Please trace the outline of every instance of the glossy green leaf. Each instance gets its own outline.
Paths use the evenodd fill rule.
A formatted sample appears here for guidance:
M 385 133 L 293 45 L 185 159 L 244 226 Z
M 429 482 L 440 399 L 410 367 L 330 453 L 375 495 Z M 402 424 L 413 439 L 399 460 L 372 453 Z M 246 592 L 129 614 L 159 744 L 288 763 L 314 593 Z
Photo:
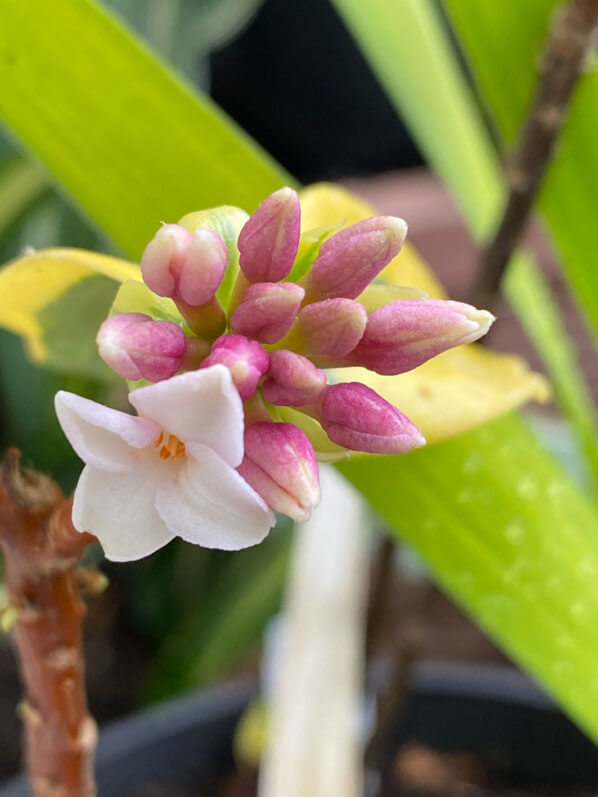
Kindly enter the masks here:
M 90 398 L 105 402 L 107 398 L 102 385 L 87 376 L 76 376 L 72 372 L 77 370 L 76 363 L 69 361 L 59 373 L 39 368 L 25 352 L 24 341 L 0 329 L 0 450 L 12 444 L 21 450 L 26 461 L 33 463 L 42 471 L 51 473 L 65 491 L 71 491 L 81 468 L 80 461 L 68 443 L 56 421 L 53 398 L 56 391 L 61 388 L 84 394 Z M 91 234 L 85 232 L 71 210 L 67 209 L 59 198 L 46 190 L 11 227 L 9 232 L 0 238 L 0 263 L 7 259 L 16 251 L 23 251 L 26 245 L 43 246 L 55 241 L 58 233 L 79 245 L 95 246 L 97 242 Z M 8 304 L 23 303 L 24 294 L 17 291 L 16 297 L 7 291 L 0 272 L 0 317 L 4 316 L 3 309 Z M 45 284 L 46 299 L 52 300 L 50 284 Z M 91 374 L 89 358 L 84 364 L 83 372 Z M 89 344 L 82 339 L 82 347 L 89 354 Z M 84 326 L 79 325 L 77 335 L 85 331 Z M 89 329 L 87 338 L 93 338 L 93 330 Z
M 356 0 L 334 0 L 401 115 L 407 122 L 431 165 L 448 187 L 459 205 L 474 236 L 482 241 L 491 233 L 501 208 L 504 195 L 504 180 L 497 156 L 442 21 L 429 0 L 374 0 L 366 5 Z M 522 324 L 540 354 L 554 384 L 556 396 L 575 433 L 581 452 L 586 455 L 588 475 L 598 487 L 598 425 L 591 395 L 549 290 L 545 287 L 540 301 L 535 291 L 542 276 L 527 253 L 518 252 L 512 259 L 509 270 L 511 275 L 507 288 L 508 297 Z M 500 19 L 503 38 L 498 37 L 486 48 L 479 46 L 477 64 L 486 77 L 484 88 L 493 74 L 502 94 L 501 116 L 505 123 L 514 106 L 522 114 L 533 85 L 533 76 L 528 68 L 521 81 L 513 64 L 525 54 L 538 49 L 546 24 L 538 24 L 538 16 L 546 14 L 546 4 L 527 0 L 531 17 L 521 20 L 518 8 L 486 0 L 481 4 L 456 0 L 449 3 L 462 28 L 486 25 L 488 34 L 496 29 Z M 591 275 L 590 261 L 586 255 L 586 271 Z M 514 134 L 517 126 L 511 123 L 509 133 Z M 598 302 L 598 282 L 593 298 Z
M 106 11 L 92 0 L 3 0 L 1 12 L 0 43 L 0 115 L 16 136 L 43 161 L 62 186 L 100 227 L 134 260 L 162 221 L 174 221 L 190 211 L 227 203 L 252 210 L 262 198 L 291 179 L 205 97 L 200 97 Z
M 47 177 L 41 167 L 22 158 L 16 157 L 0 169 L 0 237 L 4 236 L 29 207 L 43 196 L 47 189 Z
M 593 400 L 581 373 L 575 366 L 577 355 L 571 340 L 564 330 L 563 323 L 550 291 L 550 287 L 543 273 L 532 258 L 522 253 L 517 258 L 517 267 L 510 269 L 505 278 L 504 289 L 511 305 L 517 313 L 520 321 L 552 375 L 556 397 L 572 424 L 588 467 L 589 474 L 594 485 L 598 485 L 598 428 Z
M 402 457 L 344 461 L 337 466 L 364 494 L 388 524 L 423 556 L 440 583 L 506 651 L 539 679 L 588 734 L 598 741 L 598 678 L 596 668 L 598 648 L 598 516 L 560 468 L 548 456 L 517 416 L 507 416 L 478 430 Z
M 0 109 L 16 132 L 41 156 L 68 190 L 123 248 L 136 256 L 160 220 L 173 220 L 191 208 L 230 202 L 250 209 L 287 178 L 204 102 L 198 100 L 90 0 L 30 0 L 4 0 L 0 42 Z M 589 730 L 598 735 L 598 720 L 588 697 L 597 686 L 590 676 L 596 650 L 596 544 L 592 535 L 597 519 L 579 491 L 570 484 L 516 419 L 506 418 L 485 429 L 402 458 L 357 460 L 341 466 L 387 520 L 416 544 L 431 563 L 441 581 L 515 657 L 538 675 Z M 239 597 L 231 616 L 242 617 Z M 549 513 L 549 501 L 560 507 Z
M 359 486 L 386 520 L 420 551 L 440 581 L 502 646 L 548 688 L 594 739 L 598 738 L 598 716 L 587 696 L 598 687 L 594 674 L 595 639 L 586 634 L 584 623 L 596 624 L 596 514 L 515 418 L 507 418 L 459 438 L 397 460 L 382 460 L 342 462 L 339 467 Z M 377 73 L 435 169 L 450 188 L 476 237 L 487 237 L 499 213 L 503 189 L 496 155 L 441 23 L 432 5 L 424 0 L 374 0 L 366 5 L 350 0 L 335 0 Z M 542 292 L 543 303 L 534 292 L 539 277 L 527 255 L 518 255 L 512 266 L 507 288 L 521 318 L 531 331 L 557 386 L 557 393 L 592 464 L 596 461 L 595 421 L 591 398 L 573 358 L 564 355 L 566 336 L 546 290 Z M 499 43 L 501 62 L 511 59 L 511 34 L 504 36 Z M 516 74 L 508 80 L 497 70 L 505 94 L 519 82 Z M 492 70 L 496 62 L 482 46 L 478 60 Z M 519 5 L 508 10 L 519 17 L 511 29 L 518 32 L 523 25 Z M 468 2 L 467 17 L 475 20 L 480 9 Z M 494 14 L 500 16 L 505 8 L 494 4 Z
M 473 98 L 465 88 L 462 74 L 455 66 L 454 54 L 434 5 L 428 0 L 370 0 L 366 3 L 359 0 L 332 0 L 351 31 L 401 117 L 409 127 L 426 159 L 450 189 L 476 236 L 486 235 L 495 222 L 503 197 L 503 187 L 500 180 L 500 165 L 492 144 L 481 124 Z
M 85 250 L 62 248 L 54 248 L 38 251 L 29 251 L 0 269 L 0 325 L 22 336 L 27 342 L 28 351 L 33 359 L 56 370 L 71 371 L 105 379 L 113 379 L 114 375 L 99 357 L 95 343 L 96 332 L 106 316 L 116 293 L 119 282 L 139 276 L 139 268 L 127 261 Z
M 596 144 L 596 130 L 598 126 L 598 72 L 591 66 L 581 79 L 572 102 L 565 128 L 541 192 L 540 204 L 561 257 L 561 263 L 594 334 L 594 339 L 598 342 L 598 271 L 595 267 L 595 220 L 598 203 L 598 148 Z M 530 103 L 541 57 L 542 47 L 558 0 L 523 0 L 515 4 L 506 3 L 498 4 L 492 0 L 444 0 L 481 90 L 481 94 L 504 142 L 510 146 Z

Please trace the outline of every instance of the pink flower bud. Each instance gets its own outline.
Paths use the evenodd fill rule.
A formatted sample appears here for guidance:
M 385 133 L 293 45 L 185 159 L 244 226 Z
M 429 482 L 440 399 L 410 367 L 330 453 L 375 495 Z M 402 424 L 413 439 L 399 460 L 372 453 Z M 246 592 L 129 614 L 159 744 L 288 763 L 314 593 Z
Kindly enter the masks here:
M 179 279 L 179 293 L 182 300 L 192 306 L 200 306 L 205 304 L 213 298 L 224 277 L 228 261 L 228 255 L 227 248 L 223 240 L 212 230 L 205 228 L 199 228 L 193 235 L 185 257 Z
M 297 521 L 305 521 L 320 500 L 319 473 L 313 448 L 307 436 L 294 424 L 263 421 L 250 426 L 244 433 L 245 455 L 238 471 L 273 510 L 284 513 Z
M 293 189 L 286 187 L 275 192 L 262 203 L 243 226 L 238 239 L 238 247 L 240 254 L 240 266 L 249 282 L 277 282 L 285 278 L 291 269 L 298 251 L 300 235 L 300 221 L 301 213 L 299 197 Z
M 141 263 L 142 277 L 149 288 L 158 295 L 166 297 L 172 297 L 176 294 L 177 282 L 177 276 L 181 270 L 186 250 L 191 240 L 191 235 L 185 228 L 175 224 L 164 224 L 147 246 L 142 256 Z
M 290 329 L 296 317 L 305 294 L 304 288 L 290 282 L 281 283 L 265 282 L 251 285 L 245 290 L 242 300 L 231 316 L 231 328 L 233 332 L 253 338 L 263 343 L 274 343 L 284 337 Z
M 364 366 L 381 374 L 399 374 L 417 367 L 432 357 L 450 348 L 475 341 L 486 333 L 494 321 L 494 316 L 488 312 L 463 303 L 446 300 L 398 300 L 370 313 L 363 338 L 348 359 L 355 364 Z
M 226 335 L 221 336 L 214 342 L 210 353 L 202 363 L 200 368 L 205 368 L 217 364 L 223 364 L 229 369 L 234 383 L 242 399 L 245 400 L 254 395 L 259 381 L 268 368 L 269 362 L 269 356 L 260 344 L 240 335 Z
M 186 351 L 186 338 L 180 327 L 172 321 L 155 321 L 150 316 L 139 313 L 123 313 L 109 318 L 101 324 L 96 338 L 100 356 L 121 377 L 131 380 L 145 379 L 152 382 L 157 382 L 169 378 L 181 369 Z
M 264 396 L 270 403 L 282 406 L 300 407 L 316 402 L 326 384 L 326 374 L 318 368 L 307 358 L 287 350 L 278 350 L 270 352 L 270 366 L 267 374 L 268 378 L 262 385 L 262 389 Z
M 324 429 L 332 441 L 346 448 L 370 453 L 387 454 L 403 453 L 424 445 L 425 440 L 415 425 L 404 415 L 370 388 L 361 383 L 354 382 L 328 386 L 322 395 L 319 419 Z
M 222 280 L 226 269 L 228 257 L 226 245 L 216 233 L 206 228 L 200 228 L 192 234 L 180 225 L 169 224 L 162 227 L 146 248 L 141 261 L 142 276 L 149 288 L 158 295 L 169 297 L 193 307 L 201 306 L 212 300 Z
M 297 321 L 297 330 L 302 337 L 305 350 L 308 354 L 338 358 L 343 357 L 355 349 L 365 331 L 367 320 L 367 313 L 364 307 L 358 302 L 350 299 L 340 298 L 335 298 L 307 305 L 300 312 Z
M 353 299 L 357 297 L 377 275 L 400 251 L 407 233 L 407 223 L 398 217 L 383 216 L 366 219 L 340 231 L 323 243 L 308 275 L 308 293 L 309 297 L 324 298 L 344 297 Z

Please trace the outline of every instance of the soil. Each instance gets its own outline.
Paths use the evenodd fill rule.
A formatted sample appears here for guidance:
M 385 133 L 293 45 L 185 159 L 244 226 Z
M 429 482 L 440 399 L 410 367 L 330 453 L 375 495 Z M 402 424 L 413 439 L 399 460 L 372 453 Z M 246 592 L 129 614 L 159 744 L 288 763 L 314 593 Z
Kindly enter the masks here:
M 499 751 L 494 751 L 496 758 L 494 765 L 485 765 L 471 753 L 465 752 L 440 753 L 417 743 L 409 743 L 398 750 L 389 774 L 389 785 L 380 792 L 381 797 L 592 797 L 592 792 L 581 789 L 565 789 L 544 784 L 531 788 L 518 788 L 516 774 L 512 771 L 508 761 Z

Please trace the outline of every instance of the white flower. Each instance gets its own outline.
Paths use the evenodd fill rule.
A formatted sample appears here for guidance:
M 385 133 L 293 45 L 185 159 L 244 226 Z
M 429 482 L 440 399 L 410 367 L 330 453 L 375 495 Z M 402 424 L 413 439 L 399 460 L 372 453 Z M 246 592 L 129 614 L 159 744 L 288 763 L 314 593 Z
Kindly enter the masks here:
M 108 558 L 117 561 L 135 560 L 151 554 L 177 536 L 205 547 L 235 551 L 261 542 L 276 520 L 265 502 L 234 469 L 242 462 L 244 420 L 242 403 L 228 369 L 220 364 L 205 369 L 181 374 L 164 381 L 131 391 L 129 400 L 138 413 L 138 417 L 114 410 L 71 393 L 61 391 L 55 396 L 56 412 L 63 430 L 76 452 L 86 464 L 75 491 L 72 522 L 77 530 L 90 532 L 99 539 Z

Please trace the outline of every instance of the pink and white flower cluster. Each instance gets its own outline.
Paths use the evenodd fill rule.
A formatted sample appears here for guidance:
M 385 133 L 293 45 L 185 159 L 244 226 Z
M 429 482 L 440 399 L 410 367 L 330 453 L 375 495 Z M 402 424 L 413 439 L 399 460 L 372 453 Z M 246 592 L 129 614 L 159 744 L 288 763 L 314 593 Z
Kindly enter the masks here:
M 120 313 L 104 321 L 97 336 L 100 355 L 122 378 L 155 383 L 133 390 L 128 397 L 138 416 L 119 412 L 63 391 L 56 396 L 57 414 L 65 434 L 86 465 L 75 492 L 73 519 L 77 528 L 97 535 L 110 559 L 128 560 L 146 556 L 176 536 L 207 547 L 238 549 L 261 542 L 274 522 L 273 509 L 300 521 L 306 519 L 320 498 L 317 458 L 309 438 L 297 425 L 280 420 L 280 408 L 291 407 L 317 421 L 331 441 L 344 449 L 380 454 L 403 453 L 426 443 L 412 421 L 362 382 L 334 383 L 334 368 L 359 365 L 380 374 L 396 375 L 414 368 L 448 348 L 474 341 L 486 333 L 494 319 L 490 314 L 463 303 L 422 298 L 392 300 L 392 294 L 369 293 L 369 285 L 401 249 L 408 227 L 402 219 L 386 216 L 370 218 L 325 237 L 307 269 L 299 264 L 301 207 L 297 193 L 285 187 L 268 197 L 245 223 L 233 247 L 210 228 L 165 224 L 148 245 L 141 260 L 142 279 L 154 294 L 174 300 L 182 319 L 180 323 L 155 319 L 143 313 Z M 222 305 L 216 293 L 237 256 L 240 269 L 226 306 Z

